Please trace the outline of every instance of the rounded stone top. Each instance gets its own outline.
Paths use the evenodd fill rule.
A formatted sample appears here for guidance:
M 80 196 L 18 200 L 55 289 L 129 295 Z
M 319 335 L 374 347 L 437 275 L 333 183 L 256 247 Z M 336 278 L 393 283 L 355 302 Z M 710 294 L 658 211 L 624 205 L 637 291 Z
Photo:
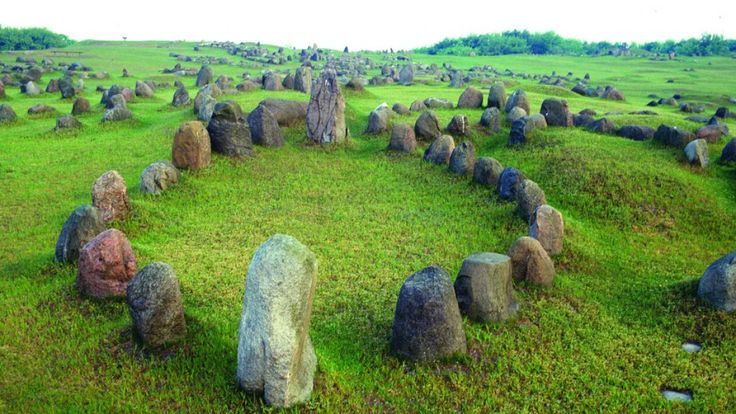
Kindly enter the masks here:
M 484 263 L 492 264 L 505 262 L 510 260 L 509 256 L 503 254 L 488 252 L 480 252 L 478 253 L 474 253 L 467 257 L 464 261 Z

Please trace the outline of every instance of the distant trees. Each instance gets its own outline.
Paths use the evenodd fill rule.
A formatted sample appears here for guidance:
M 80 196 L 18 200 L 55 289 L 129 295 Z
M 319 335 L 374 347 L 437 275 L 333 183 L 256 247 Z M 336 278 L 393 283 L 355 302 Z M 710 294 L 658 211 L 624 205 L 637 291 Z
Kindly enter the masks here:
M 64 35 L 55 33 L 43 28 L 13 28 L 0 26 L 0 50 L 32 50 L 53 48 L 66 47 L 74 42 Z
M 651 54 L 655 53 L 666 54 L 674 53 L 679 55 L 696 56 L 727 55 L 736 53 L 736 40 L 726 40 L 721 35 L 704 34 L 700 39 L 692 38 L 677 42 L 670 40 L 659 42 L 649 42 L 642 44 L 620 42 L 614 43 L 605 41 L 597 42 L 585 42 L 573 39 L 566 39 L 553 32 L 533 33 L 526 30 L 514 30 L 497 34 L 471 35 L 466 37 L 454 39 L 445 39 L 432 46 L 417 49 L 418 52 L 436 55 L 480 55 L 485 56 L 515 54 L 523 54 L 587 55 L 629 54 L 633 53 L 644 54 Z

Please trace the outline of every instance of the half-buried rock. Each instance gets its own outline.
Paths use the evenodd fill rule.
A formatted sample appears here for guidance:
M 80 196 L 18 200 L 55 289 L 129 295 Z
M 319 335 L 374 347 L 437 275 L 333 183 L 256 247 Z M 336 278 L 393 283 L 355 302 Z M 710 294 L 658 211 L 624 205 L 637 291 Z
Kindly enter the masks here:
M 454 289 L 449 274 L 439 266 L 431 266 L 411 275 L 401 287 L 396 307 L 390 344 L 391 352 L 402 359 L 425 362 L 459 353 L 467 352 L 466 338 Z
M 336 72 L 331 68 L 324 68 L 312 89 L 306 116 L 307 132 L 308 139 L 320 144 L 339 143 L 349 138 L 349 132 L 345 120 L 345 102 L 340 90 Z
M 442 135 L 434 140 L 430 146 L 425 151 L 423 158 L 424 160 L 432 163 L 441 165 L 444 164 L 448 164 L 452 153 L 455 147 L 454 139 L 448 135 Z
M 226 101 L 215 104 L 214 112 L 207 128 L 211 139 L 211 149 L 216 152 L 231 156 L 249 156 L 253 155 L 253 148 L 250 131 L 249 127 L 242 112 L 241 107 L 235 101 Z
M 248 116 L 247 118 L 253 143 L 267 147 L 279 147 L 283 146 L 284 142 L 283 134 L 276 117 L 267 106 L 263 104 L 259 104 Z
M 180 173 L 176 167 L 171 163 L 167 161 L 156 161 L 148 166 L 141 175 L 140 186 L 140 191 L 145 194 L 159 194 L 168 188 L 179 182 Z
M 202 123 L 198 121 L 191 121 L 185 123 L 180 126 L 175 135 L 172 147 L 172 160 L 175 167 L 184 169 L 197 170 L 205 167 L 209 165 L 211 160 L 211 142 L 209 134 Z
M 542 246 L 549 255 L 556 255 L 562 252 L 564 241 L 564 221 L 561 213 L 549 205 L 543 204 L 536 208 L 531 218 L 528 233 L 529 236 L 539 241 Z
M 256 250 L 248 270 L 243 307 L 238 337 L 237 366 L 237 382 L 246 391 L 262 393 L 267 404 L 276 407 L 287 407 L 307 401 L 311 393 L 316 365 L 316 357 L 309 334 L 309 327 L 317 270 L 316 257 L 307 247 L 291 236 L 278 234 L 271 237 Z
M 524 280 L 536 284 L 548 286 L 553 283 L 555 272 L 553 263 L 539 241 L 530 237 L 521 237 L 514 242 L 508 251 L 508 255 L 511 259 L 512 263 L 512 275 L 515 280 Z
M 728 312 L 736 311 L 736 250 L 722 257 L 710 265 L 706 270 L 699 282 L 698 291 L 698 297 L 703 301 L 714 308 Z
M 125 297 L 128 283 L 137 271 L 136 259 L 129 242 L 123 233 L 114 229 L 110 229 L 101 233 L 85 245 L 80 252 L 76 285 L 82 294 L 99 299 L 104 299 L 110 297 Z
M 131 208 L 127 192 L 127 187 L 123 177 L 116 171 L 112 170 L 105 173 L 94 182 L 91 195 L 92 201 L 92 205 L 97 208 L 102 218 L 106 222 L 123 219 L 127 215 Z
M 489 157 L 480 157 L 476 162 L 474 167 L 473 178 L 474 181 L 479 184 L 489 186 L 496 186 L 500 176 L 503 170 L 503 166 L 496 159 Z
M 132 280 L 128 283 L 126 300 L 133 323 L 133 328 L 136 335 L 145 345 L 156 347 L 177 341 L 186 335 L 186 327 L 179 284 L 173 268 L 168 264 L 160 262 L 153 262 L 136 273 Z
M 512 279 L 512 267 L 511 260 L 508 256 L 494 253 L 475 253 L 464 260 L 455 282 L 454 287 L 460 311 L 473 320 L 484 322 L 497 322 L 505 320 L 515 315 L 519 307 L 514 297 Z
M 65 222 L 57 242 L 55 252 L 55 260 L 58 262 L 74 262 L 78 260 L 80 250 L 84 245 L 106 229 L 106 227 L 97 209 L 89 205 L 82 205 L 75 209 Z

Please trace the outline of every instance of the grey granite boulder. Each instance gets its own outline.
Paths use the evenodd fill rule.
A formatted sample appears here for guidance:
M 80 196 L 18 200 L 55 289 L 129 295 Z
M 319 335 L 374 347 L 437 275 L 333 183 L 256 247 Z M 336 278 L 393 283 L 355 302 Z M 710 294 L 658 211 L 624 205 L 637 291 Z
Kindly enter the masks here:
M 448 135 L 442 135 L 434 140 L 426 150 L 423 157 L 424 160 L 432 163 L 441 165 L 444 164 L 448 164 L 453 151 L 455 147 L 454 139 Z
M 148 346 L 157 347 L 178 341 L 186 335 L 186 323 L 184 315 L 179 283 L 173 268 L 168 264 L 160 262 L 154 262 L 139 270 L 130 281 L 127 286 L 126 299 L 131 317 L 133 321 L 133 329 L 138 339 Z
M 454 284 L 455 292 L 461 313 L 465 314 L 471 319 L 483 322 L 499 322 L 507 319 L 515 315 L 519 307 L 515 299 L 513 291 L 511 259 L 507 256 L 495 253 L 475 253 L 464 260 Z
M 736 310 L 736 250 L 722 257 L 710 265 L 700 279 L 697 293 L 699 298 L 704 302 L 717 309 L 729 312 Z
M 564 242 L 564 221 L 561 213 L 549 205 L 543 204 L 536 208 L 530 220 L 528 231 L 529 236 L 539 241 L 542 246 L 550 256 L 559 254 L 562 251 Z
M 81 249 L 84 245 L 106 229 L 105 224 L 97 209 L 89 205 L 83 205 L 76 208 L 67 219 L 64 224 L 56 243 L 55 258 L 56 262 L 64 262 L 73 263 L 77 261 Z
M 139 188 L 142 193 L 155 195 L 159 194 L 168 188 L 178 183 L 180 175 L 179 171 L 170 161 L 156 161 L 148 166 L 141 175 L 140 184 Z

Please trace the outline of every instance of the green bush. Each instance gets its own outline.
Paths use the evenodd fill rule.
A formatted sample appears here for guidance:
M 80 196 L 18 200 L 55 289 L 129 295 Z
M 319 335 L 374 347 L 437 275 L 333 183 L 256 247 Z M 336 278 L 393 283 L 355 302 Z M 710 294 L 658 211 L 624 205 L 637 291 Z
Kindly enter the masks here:
M 33 50 L 66 47 L 74 42 L 65 35 L 52 32 L 44 28 L 13 28 L 0 26 L 0 50 Z

